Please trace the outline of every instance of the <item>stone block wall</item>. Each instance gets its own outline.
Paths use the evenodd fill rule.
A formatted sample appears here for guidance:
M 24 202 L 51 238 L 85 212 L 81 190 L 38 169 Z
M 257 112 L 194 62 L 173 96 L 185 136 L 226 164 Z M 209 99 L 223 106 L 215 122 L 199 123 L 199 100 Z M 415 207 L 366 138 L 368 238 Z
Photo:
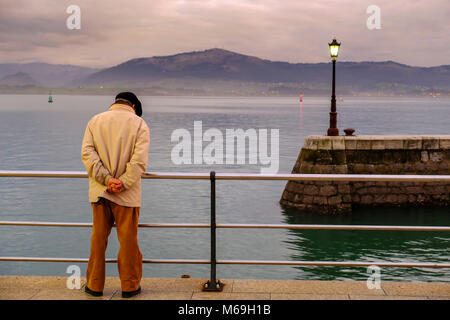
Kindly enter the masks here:
M 342 174 L 407 174 L 450 175 L 450 135 L 435 136 L 389 135 L 374 135 L 362 136 L 340 136 L 336 137 L 322 136 L 308 136 L 291 173 Z M 280 203 L 285 206 L 322 213 L 338 213 L 351 212 L 353 207 L 364 206 L 418 206 L 422 205 L 439 206 L 450 206 L 450 183 L 444 182 L 354 182 L 290 181 L 286 185 Z

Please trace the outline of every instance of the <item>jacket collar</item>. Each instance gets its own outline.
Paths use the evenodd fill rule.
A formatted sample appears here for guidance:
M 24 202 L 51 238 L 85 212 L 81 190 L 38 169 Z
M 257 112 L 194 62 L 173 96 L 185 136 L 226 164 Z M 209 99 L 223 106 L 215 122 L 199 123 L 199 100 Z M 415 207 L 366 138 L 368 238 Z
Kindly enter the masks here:
M 110 106 L 109 110 L 112 111 L 116 110 L 127 111 L 135 113 L 134 109 L 130 106 L 123 104 L 115 103 Z

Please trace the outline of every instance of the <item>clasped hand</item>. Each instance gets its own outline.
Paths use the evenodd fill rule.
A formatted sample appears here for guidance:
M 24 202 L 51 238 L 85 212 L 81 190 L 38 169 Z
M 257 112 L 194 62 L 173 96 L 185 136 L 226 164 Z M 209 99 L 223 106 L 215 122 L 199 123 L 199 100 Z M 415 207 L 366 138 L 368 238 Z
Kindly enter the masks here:
M 123 185 L 121 181 L 121 180 L 114 178 L 110 178 L 107 185 L 107 191 L 111 193 L 119 193 L 123 191 L 124 189 Z

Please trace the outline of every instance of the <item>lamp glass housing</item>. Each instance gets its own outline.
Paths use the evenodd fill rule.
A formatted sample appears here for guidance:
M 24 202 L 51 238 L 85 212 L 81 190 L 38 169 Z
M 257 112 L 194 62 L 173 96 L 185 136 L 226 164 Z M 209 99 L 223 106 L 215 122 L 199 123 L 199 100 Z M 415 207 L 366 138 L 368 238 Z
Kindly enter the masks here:
M 337 60 L 336 59 L 338 56 L 340 45 L 341 44 L 337 42 L 336 39 L 332 39 L 334 40 L 330 43 L 329 42 L 330 55 L 333 60 Z

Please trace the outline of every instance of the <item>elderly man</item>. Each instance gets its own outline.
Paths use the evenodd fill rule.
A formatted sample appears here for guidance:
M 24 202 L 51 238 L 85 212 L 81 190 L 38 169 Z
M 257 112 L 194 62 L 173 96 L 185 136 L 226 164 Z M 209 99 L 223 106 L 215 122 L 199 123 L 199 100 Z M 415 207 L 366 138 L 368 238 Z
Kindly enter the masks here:
M 140 283 L 142 275 L 142 255 L 139 249 L 137 237 L 138 224 L 141 202 L 141 176 L 147 167 L 150 138 L 149 128 L 142 118 L 142 109 L 141 104 L 136 95 L 130 92 L 122 92 L 116 96 L 115 102 L 111 105 L 108 111 L 95 115 L 88 123 L 82 143 L 81 156 L 89 176 L 89 198 L 93 211 L 93 223 L 90 254 L 86 275 L 87 281 L 85 291 L 94 296 L 102 296 L 105 280 L 105 253 L 110 232 L 115 222 L 120 247 L 118 255 L 118 267 L 121 283 L 122 297 L 127 298 L 139 294 L 141 290 Z

